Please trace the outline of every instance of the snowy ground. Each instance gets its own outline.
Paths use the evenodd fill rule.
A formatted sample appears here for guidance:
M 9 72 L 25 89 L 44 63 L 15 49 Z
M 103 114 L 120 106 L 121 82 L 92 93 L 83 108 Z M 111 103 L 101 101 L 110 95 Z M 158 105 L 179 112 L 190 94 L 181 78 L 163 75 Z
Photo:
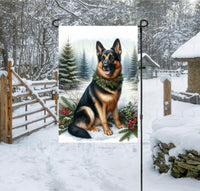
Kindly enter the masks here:
M 139 143 L 127 143 L 123 144 L 119 143 L 83 143 L 85 144 L 77 143 L 58 143 L 57 127 L 52 126 L 17 141 L 12 145 L 0 144 L 1 157 L 0 158 L 0 189 L 3 191 L 26 191 L 24 190 L 34 191 L 38 190 L 45 191 L 109 191 L 113 190 L 118 191 L 139 191 L 140 187 L 140 181 L 139 177 L 140 173 L 140 157 Z M 151 80 L 144 80 L 144 191 L 199 191 L 200 182 L 194 179 L 187 178 L 175 179 L 167 174 L 160 175 L 152 168 L 152 164 L 150 144 L 150 137 L 152 130 L 152 121 L 162 116 L 162 84 L 159 79 L 153 79 Z M 181 113 L 184 109 L 189 107 L 191 109 L 196 106 L 187 103 L 183 103 L 176 101 L 172 101 L 172 114 Z M 172 78 L 172 87 L 183 90 L 183 92 L 186 88 L 186 75 L 179 78 Z

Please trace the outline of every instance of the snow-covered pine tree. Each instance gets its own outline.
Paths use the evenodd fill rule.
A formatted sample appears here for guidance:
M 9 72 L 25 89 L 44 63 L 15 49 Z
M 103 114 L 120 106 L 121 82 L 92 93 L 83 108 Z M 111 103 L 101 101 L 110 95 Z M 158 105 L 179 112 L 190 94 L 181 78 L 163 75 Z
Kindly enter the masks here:
M 90 76 L 89 75 L 89 70 L 88 63 L 86 59 L 85 52 L 85 50 L 83 50 L 83 54 L 81 59 L 80 62 L 80 77 L 87 80 L 87 78 L 88 80 Z
M 123 60 L 122 72 L 125 78 L 125 79 L 129 80 L 130 78 L 130 70 L 129 70 L 131 63 L 130 57 L 127 55 L 126 54 Z
M 63 89 L 73 88 L 77 86 L 77 82 L 79 82 L 79 78 L 77 66 L 76 60 L 74 56 L 73 52 L 69 39 L 68 40 L 60 56 L 59 61 L 59 80 L 60 88 Z
M 134 78 L 136 76 L 137 72 L 137 50 L 134 48 L 133 54 L 131 58 L 130 74 L 130 78 Z

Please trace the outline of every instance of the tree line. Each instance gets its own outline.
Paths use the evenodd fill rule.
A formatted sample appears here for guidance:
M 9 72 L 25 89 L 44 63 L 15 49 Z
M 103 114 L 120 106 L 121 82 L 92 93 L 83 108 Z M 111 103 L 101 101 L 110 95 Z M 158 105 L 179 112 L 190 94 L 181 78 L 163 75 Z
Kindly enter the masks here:
M 138 25 L 140 20 L 144 18 L 149 21 L 149 27 L 144 30 L 144 37 L 143 42 L 144 52 L 148 53 L 155 61 L 161 65 L 161 68 L 176 68 L 177 66 L 173 59 L 171 58 L 171 54 L 183 43 L 199 32 L 200 20 L 200 0 L 198 0 L 194 3 L 188 0 L 109 0 L 75 0 L 71 1 L 51 0 L 37 0 L 33 1 L 27 0 L 0 0 L 0 69 L 7 69 L 8 58 L 13 58 L 13 63 L 15 70 L 22 76 L 34 80 L 46 78 L 51 78 L 53 72 L 58 66 L 58 29 L 52 26 L 52 20 L 60 18 L 59 25 Z
M 89 61 L 86 57 L 85 50 L 84 48 L 82 54 L 80 58 L 75 55 L 74 50 L 71 44 L 69 39 L 68 39 L 62 51 L 59 56 L 59 83 L 60 89 L 62 89 L 66 90 L 71 88 L 75 88 L 80 81 L 83 80 L 88 80 L 92 77 L 94 72 L 92 67 L 89 65 Z M 135 80 L 137 84 L 138 79 L 137 78 L 137 68 L 138 70 L 137 61 L 138 59 L 137 50 L 134 48 L 131 58 L 130 58 L 126 54 L 126 56 L 123 60 L 124 63 L 122 73 L 124 74 L 124 78 L 127 80 Z

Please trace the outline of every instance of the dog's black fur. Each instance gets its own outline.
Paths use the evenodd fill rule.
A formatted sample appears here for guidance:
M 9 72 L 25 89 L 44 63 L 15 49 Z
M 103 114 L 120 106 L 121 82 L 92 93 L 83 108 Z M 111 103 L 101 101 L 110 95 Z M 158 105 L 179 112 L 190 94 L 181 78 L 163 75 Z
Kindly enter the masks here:
M 116 112 L 117 108 L 117 102 L 120 96 L 121 92 L 121 87 L 122 83 L 119 83 L 119 87 L 102 87 L 101 85 L 97 84 L 94 78 L 85 91 L 80 100 L 74 114 L 74 121 L 70 124 L 68 128 L 68 132 L 72 135 L 83 138 L 91 138 L 91 137 L 87 130 L 99 131 L 97 130 L 99 129 L 92 127 L 96 125 L 102 124 L 103 128 L 105 134 L 110 135 L 112 134 L 112 131 L 108 128 L 107 117 L 108 112 L 113 112 L 114 119 L 115 123 L 118 128 L 122 128 L 124 127 L 119 121 L 118 113 Z M 116 39 L 111 49 L 107 51 L 98 40 L 96 44 L 97 58 L 98 56 L 97 74 L 105 80 L 116 79 L 121 73 L 121 46 L 119 39 Z

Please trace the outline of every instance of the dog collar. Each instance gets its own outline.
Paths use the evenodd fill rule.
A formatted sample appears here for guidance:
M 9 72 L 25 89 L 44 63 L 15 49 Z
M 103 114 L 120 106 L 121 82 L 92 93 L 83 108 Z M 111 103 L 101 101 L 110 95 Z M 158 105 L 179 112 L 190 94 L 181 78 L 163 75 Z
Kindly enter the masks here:
M 93 80 L 100 86 L 104 88 L 108 87 L 109 88 L 113 90 L 118 88 L 118 87 L 123 81 L 123 75 L 121 74 L 119 74 L 116 78 L 112 79 L 106 79 L 98 75 L 97 70 L 93 75 Z

